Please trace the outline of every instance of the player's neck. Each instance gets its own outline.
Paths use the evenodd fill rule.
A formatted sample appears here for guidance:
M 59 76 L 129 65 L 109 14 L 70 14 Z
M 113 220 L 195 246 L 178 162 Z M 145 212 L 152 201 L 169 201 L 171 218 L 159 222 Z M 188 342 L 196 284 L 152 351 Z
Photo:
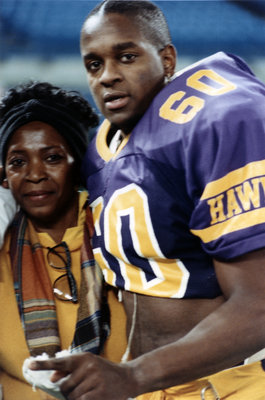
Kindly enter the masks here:
M 123 131 L 119 129 L 115 132 L 113 133 L 109 142 L 109 135 L 108 138 L 108 146 L 112 154 L 116 153 L 116 152 L 120 146 L 123 140 L 126 136 L 123 132 Z

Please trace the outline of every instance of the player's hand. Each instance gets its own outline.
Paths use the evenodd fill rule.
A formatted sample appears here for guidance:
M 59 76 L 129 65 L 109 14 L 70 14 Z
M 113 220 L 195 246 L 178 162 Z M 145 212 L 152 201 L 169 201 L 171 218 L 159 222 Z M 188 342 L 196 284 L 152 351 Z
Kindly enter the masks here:
M 63 358 L 59 358 L 42 361 L 35 361 L 30 364 L 29 368 L 36 370 L 56 370 L 50 380 L 54 382 L 66 376 L 60 386 L 61 392 L 65 395 L 68 400 L 126 400 L 137 395 L 137 385 L 134 379 L 134 375 L 129 363 L 119 364 L 115 364 L 91 353 L 80 353 L 82 354 L 73 355 Z

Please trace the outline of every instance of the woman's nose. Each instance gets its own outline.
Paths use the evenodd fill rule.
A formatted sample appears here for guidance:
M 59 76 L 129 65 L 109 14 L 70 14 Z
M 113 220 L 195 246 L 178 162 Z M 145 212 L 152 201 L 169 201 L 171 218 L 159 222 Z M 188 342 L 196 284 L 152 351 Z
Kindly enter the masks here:
M 27 171 L 27 179 L 33 182 L 38 182 L 46 178 L 46 174 L 42 164 L 36 160 L 30 163 L 29 163 Z

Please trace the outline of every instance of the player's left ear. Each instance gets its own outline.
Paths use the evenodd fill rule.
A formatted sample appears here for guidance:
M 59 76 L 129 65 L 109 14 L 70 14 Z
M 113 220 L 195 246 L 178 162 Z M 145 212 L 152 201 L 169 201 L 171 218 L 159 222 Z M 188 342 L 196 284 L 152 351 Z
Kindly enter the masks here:
M 173 44 L 169 44 L 161 51 L 161 55 L 164 68 L 165 76 L 165 77 L 170 78 L 175 72 L 176 63 L 177 59 L 177 53 L 176 49 Z

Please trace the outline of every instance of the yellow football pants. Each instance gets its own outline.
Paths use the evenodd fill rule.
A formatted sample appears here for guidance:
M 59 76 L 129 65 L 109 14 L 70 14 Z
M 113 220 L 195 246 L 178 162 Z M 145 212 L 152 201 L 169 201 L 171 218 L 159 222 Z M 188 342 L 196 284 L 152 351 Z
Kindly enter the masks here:
M 260 362 L 255 363 L 230 369 L 223 371 L 205 378 L 200 379 L 186 384 L 177 386 L 164 390 L 145 394 L 137 397 L 137 400 L 222 400 L 265 400 L 265 372 L 262 367 Z

